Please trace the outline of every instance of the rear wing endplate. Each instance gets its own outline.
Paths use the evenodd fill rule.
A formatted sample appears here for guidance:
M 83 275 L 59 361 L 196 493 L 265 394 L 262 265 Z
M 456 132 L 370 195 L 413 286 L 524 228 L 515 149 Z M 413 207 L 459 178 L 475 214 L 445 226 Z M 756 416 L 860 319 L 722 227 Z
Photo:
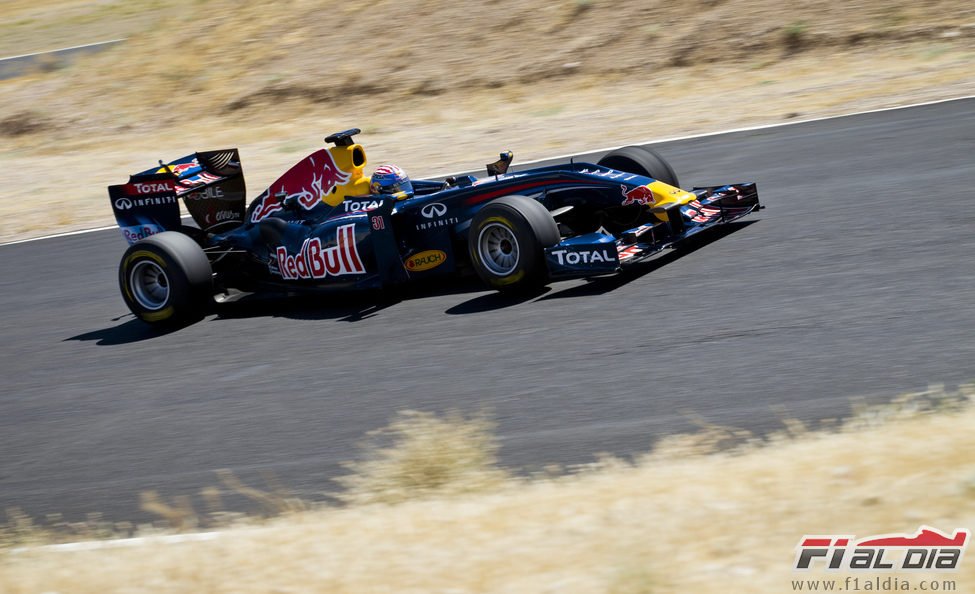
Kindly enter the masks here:
M 125 239 L 130 243 L 159 232 L 168 230 L 177 231 L 181 230 L 179 200 L 182 199 L 191 217 L 205 233 L 219 233 L 243 224 L 246 203 L 244 178 L 237 149 L 199 152 L 130 176 L 129 183 L 108 187 L 113 212 Z

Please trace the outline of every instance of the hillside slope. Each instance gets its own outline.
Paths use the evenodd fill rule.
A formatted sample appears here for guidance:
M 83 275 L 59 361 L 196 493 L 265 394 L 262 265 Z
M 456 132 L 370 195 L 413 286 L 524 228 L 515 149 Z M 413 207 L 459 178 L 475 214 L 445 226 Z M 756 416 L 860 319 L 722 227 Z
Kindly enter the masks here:
M 6 2 L 0 47 L 8 55 L 124 37 L 128 42 L 75 64 L 0 83 L 0 181 L 7 190 L 0 198 L 0 240 L 110 222 L 103 188 L 160 159 L 224 145 L 241 147 L 251 189 L 268 184 L 302 152 L 319 147 L 323 135 L 357 125 L 366 132 L 360 140 L 376 155 L 423 174 L 469 168 L 505 148 L 534 159 L 584 146 L 594 147 L 967 95 L 975 91 L 975 6 L 958 0 L 845 4 L 770 0 L 624 1 L 579 0 L 478 3 L 411 0 L 353 4 L 327 0 L 239 1 L 152 0 L 87 2 L 77 0 L 23 1 Z M 63 205 L 69 198 L 73 207 L 54 220 L 38 214 L 37 205 Z M 68 198 L 62 190 L 69 179 L 76 189 Z M 29 188 L 18 182 L 27 173 L 34 182 Z

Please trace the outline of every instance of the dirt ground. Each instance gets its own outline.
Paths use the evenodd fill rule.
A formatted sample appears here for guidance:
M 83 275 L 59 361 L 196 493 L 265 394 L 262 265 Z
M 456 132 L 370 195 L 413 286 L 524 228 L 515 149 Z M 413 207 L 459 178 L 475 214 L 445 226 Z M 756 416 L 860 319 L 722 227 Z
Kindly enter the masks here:
M 124 37 L 129 40 L 100 55 L 0 83 L 0 242 L 114 224 L 105 186 L 126 181 L 128 174 L 197 150 L 239 147 L 252 197 L 331 133 L 358 126 L 372 165 L 393 161 L 416 177 L 480 167 L 503 150 L 513 150 L 520 162 L 577 151 L 728 129 L 794 121 L 975 94 L 975 5 L 958 0 L 911 2 L 808 2 L 769 0 L 625 1 L 578 0 L 477 3 L 413 0 L 353 4 L 326 0 L 292 0 L 270 4 L 248 0 L 22 1 L 5 2 L 0 29 L 0 55 L 16 55 Z

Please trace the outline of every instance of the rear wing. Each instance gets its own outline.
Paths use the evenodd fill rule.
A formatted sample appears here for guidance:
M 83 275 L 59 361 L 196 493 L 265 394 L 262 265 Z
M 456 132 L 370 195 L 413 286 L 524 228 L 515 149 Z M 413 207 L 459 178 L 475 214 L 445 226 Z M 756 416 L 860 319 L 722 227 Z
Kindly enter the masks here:
M 191 217 L 204 232 L 217 233 L 242 225 L 246 208 L 245 185 L 237 148 L 227 150 L 198 152 L 165 164 L 160 161 L 160 166 L 130 176 L 129 183 L 108 187 L 113 212 L 124 237 L 130 244 L 151 235 L 164 231 L 179 231 L 181 227 L 179 201 L 182 199 Z

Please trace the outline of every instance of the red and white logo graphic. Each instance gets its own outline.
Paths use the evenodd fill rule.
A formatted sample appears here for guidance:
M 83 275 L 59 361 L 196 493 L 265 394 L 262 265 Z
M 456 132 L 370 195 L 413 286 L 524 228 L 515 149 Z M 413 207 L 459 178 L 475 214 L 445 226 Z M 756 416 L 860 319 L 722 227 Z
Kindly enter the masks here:
M 278 269 L 282 277 L 287 280 L 308 279 L 319 279 L 346 274 L 364 274 L 366 270 L 361 261 L 355 242 L 355 224 L 348 224 L 337 229 L 337 245 L 323 249 L 321 239 L 316 237 L 305 240 L 298 254 L 291 255 L 283 245 L 276 248 Z
M 312 210 L 335 186 L 348 183 L 350 175 L 338 167 L 328 150 L 322 149 L 314 153 L 293 167 L 268 188 L 261 203 L 252 213 L 251 221 L 255 223 L 285 208 L 276 195 L 283 194 L 297 201 L 305 210 Z
M 621 204 L 625 206 L 632 204 L 650 205 L 654 204 L 656 200 L 651 189 L 647 186 L 639 186 L 631 190 L 627 190 L 627 187 L 621 184 L 622 192 L 625 199 Z
M 123 235 L 127 242 L 130 244 L 154 234 L 164 231 L 163 227 L 153 224 L 143 224 L 145 225 L 122 227 L 121 230 Z
M 631 246 L 624 249 L 619 250 L 618 257 L 621 262 L 629 259 L 634 257 L 639 254 L 642 250 L 642 248 L 635 246 Z
M 970 535 L 969 529 L 956 529 L 950 536 L 929 526 L 921 526 L 915 535 L 894 534 L 874 536 L 857 539 L 851 535 L 807 535 L 802 537 L 797 546 L 793 570 L 801 573 L 819 567 L 828 572 L 850 571 L 855 572 L 954 572 L 958 569 Z
M 395 165 L 383 165 L 376 168 L 375 173 L 380 175 L 405 176 L 405 174 L 401 168 Z
M 197 158 L 194 158 L 190 161 L 185 163 L 166 165 L 160 172 L 166 170 L 178 177 L 183 175 L 192 170 L 201 169 Z

